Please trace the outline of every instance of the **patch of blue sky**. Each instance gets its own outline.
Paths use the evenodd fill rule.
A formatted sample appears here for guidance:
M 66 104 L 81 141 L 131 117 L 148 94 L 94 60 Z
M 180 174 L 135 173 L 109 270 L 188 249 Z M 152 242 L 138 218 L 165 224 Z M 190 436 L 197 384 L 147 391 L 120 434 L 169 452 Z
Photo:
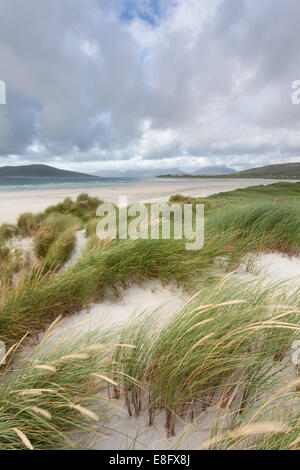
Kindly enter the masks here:
M 160 0 L 125 0 L 124 7 L 120 16 L 121 20 L 126 22 L 130 22 L 136 17 L 138 17 L 154 26 L 155 26 L 157 22 L 161 15 Z

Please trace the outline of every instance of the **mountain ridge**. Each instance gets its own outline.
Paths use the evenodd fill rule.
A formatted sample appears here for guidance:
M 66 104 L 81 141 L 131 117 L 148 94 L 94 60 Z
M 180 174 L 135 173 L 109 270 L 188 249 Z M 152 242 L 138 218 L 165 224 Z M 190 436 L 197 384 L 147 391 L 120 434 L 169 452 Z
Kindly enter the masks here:
M 182 177 L 189 178 L 208 178 L 206 177 L 215 178 L 243 178 L 272 179 L 300 179 L 300 163 L 296 162 L 290 162 L 292 163 L 274 164 L 252 168 L 236 172 L 229 174 L 216 174 L 216 173 L 208 175 L 191 173 L 184 175 L 176 175 L 168 174 L 160 175 L 157 177 L 164 178 L 178 178 Z
M 294 179 L 300 179 L 300 163 L 296 162 L 290 162 L 292 163 L 274 164 L 268 165 L 260 167 L 251 168 L 249 169 L 240 171 L 235 174 L 234 177 L 259 177 L 279 179 L 287 179 L 285 178 Z
M 11 166 L 6 166 L 0 167 L 0 178 L 41 178 L 46 177 L 61 178 L 81 178 L 96 178 L 96 176 L 78 172 L 66 170 L 59 169 L 48 165 L 40 164 L 33 164 L 29 165 Z

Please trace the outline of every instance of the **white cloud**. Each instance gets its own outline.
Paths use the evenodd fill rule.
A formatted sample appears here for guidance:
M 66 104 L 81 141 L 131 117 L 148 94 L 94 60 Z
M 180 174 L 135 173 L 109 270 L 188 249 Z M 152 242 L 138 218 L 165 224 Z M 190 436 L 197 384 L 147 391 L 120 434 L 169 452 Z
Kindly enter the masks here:
M 296 160 L 300 154 L 300 107 L 291 104 L 291 82 L 299 78 L 298 22 L 300 7 L 298 0 L 238 0 L 188 0 L 172 1 L 160 0 L 160 9 L 154 9 L 151 0 L 131 2 L 132 19 L 123 20 L 126 1 L 89 0 L 89 9 L 85 0 L 53 0 L 49 2 L 0 0 L 0 50 L 1 78 L 7 84 L 7 106 L 0 106 L 0 158 L 2 163 L 24 161 L 60 162 L 66 167 L 88 171 L 86 167 L 101 168 L 147 166 L 184 167 L 224 163 L 237 168 L 277 161 Z

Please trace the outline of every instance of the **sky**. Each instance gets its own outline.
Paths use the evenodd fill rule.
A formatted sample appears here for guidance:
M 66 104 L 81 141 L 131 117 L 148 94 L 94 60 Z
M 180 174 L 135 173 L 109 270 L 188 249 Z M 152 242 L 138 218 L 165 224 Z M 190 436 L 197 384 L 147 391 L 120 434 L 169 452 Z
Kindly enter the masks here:
M 0 165 L 43 163 L 66 169 L 93 172 L 103 169 L 176 168 L 191 170 L 210 165 L 225 165 L 237 170 L 266 164 L 300 161 L 300 106 L 291 103 L 292 81 L 300 79 L 300 55 L 299 34 L 300 0 L 50 0 L 0 0 L 0 79 L 6 83 L 6 105 L 0 104 Z

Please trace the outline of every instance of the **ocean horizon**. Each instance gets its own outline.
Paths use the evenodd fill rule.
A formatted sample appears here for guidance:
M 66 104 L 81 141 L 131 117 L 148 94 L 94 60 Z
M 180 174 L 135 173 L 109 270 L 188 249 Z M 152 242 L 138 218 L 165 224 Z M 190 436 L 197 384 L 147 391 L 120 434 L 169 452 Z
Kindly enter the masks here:
M 61 177 L 57 178 L 49 177 L 42 177 L 25 178 L 20 177 L 16 178 L 0 178 L 0 192 L 26 191 L 39 190 L 43 190 L 93 188 L 111 189 L 113 187 L 129 187 L 166 184 L 175 185 L 181 185 L 185 183 L 191 186 L 196 185 L 204 185 L 217 180 L 214 178 L 201 178 L 197 179 L 185 178 L 167 178 L 145 177 L 128 177 L 124 178 L 118 177 L 110 177 L 98 179 L 86 178 L 65 178 Z M 243 182 L 251 181 L 252 185 L 255 180 L 259 184 L 265 180 L 259 179 L 245 179 L 239 179 Z M 222 178 L 222 181 L 231 180 L 231 178 Z M 279 180 L 267 180 L 271 183 Z

